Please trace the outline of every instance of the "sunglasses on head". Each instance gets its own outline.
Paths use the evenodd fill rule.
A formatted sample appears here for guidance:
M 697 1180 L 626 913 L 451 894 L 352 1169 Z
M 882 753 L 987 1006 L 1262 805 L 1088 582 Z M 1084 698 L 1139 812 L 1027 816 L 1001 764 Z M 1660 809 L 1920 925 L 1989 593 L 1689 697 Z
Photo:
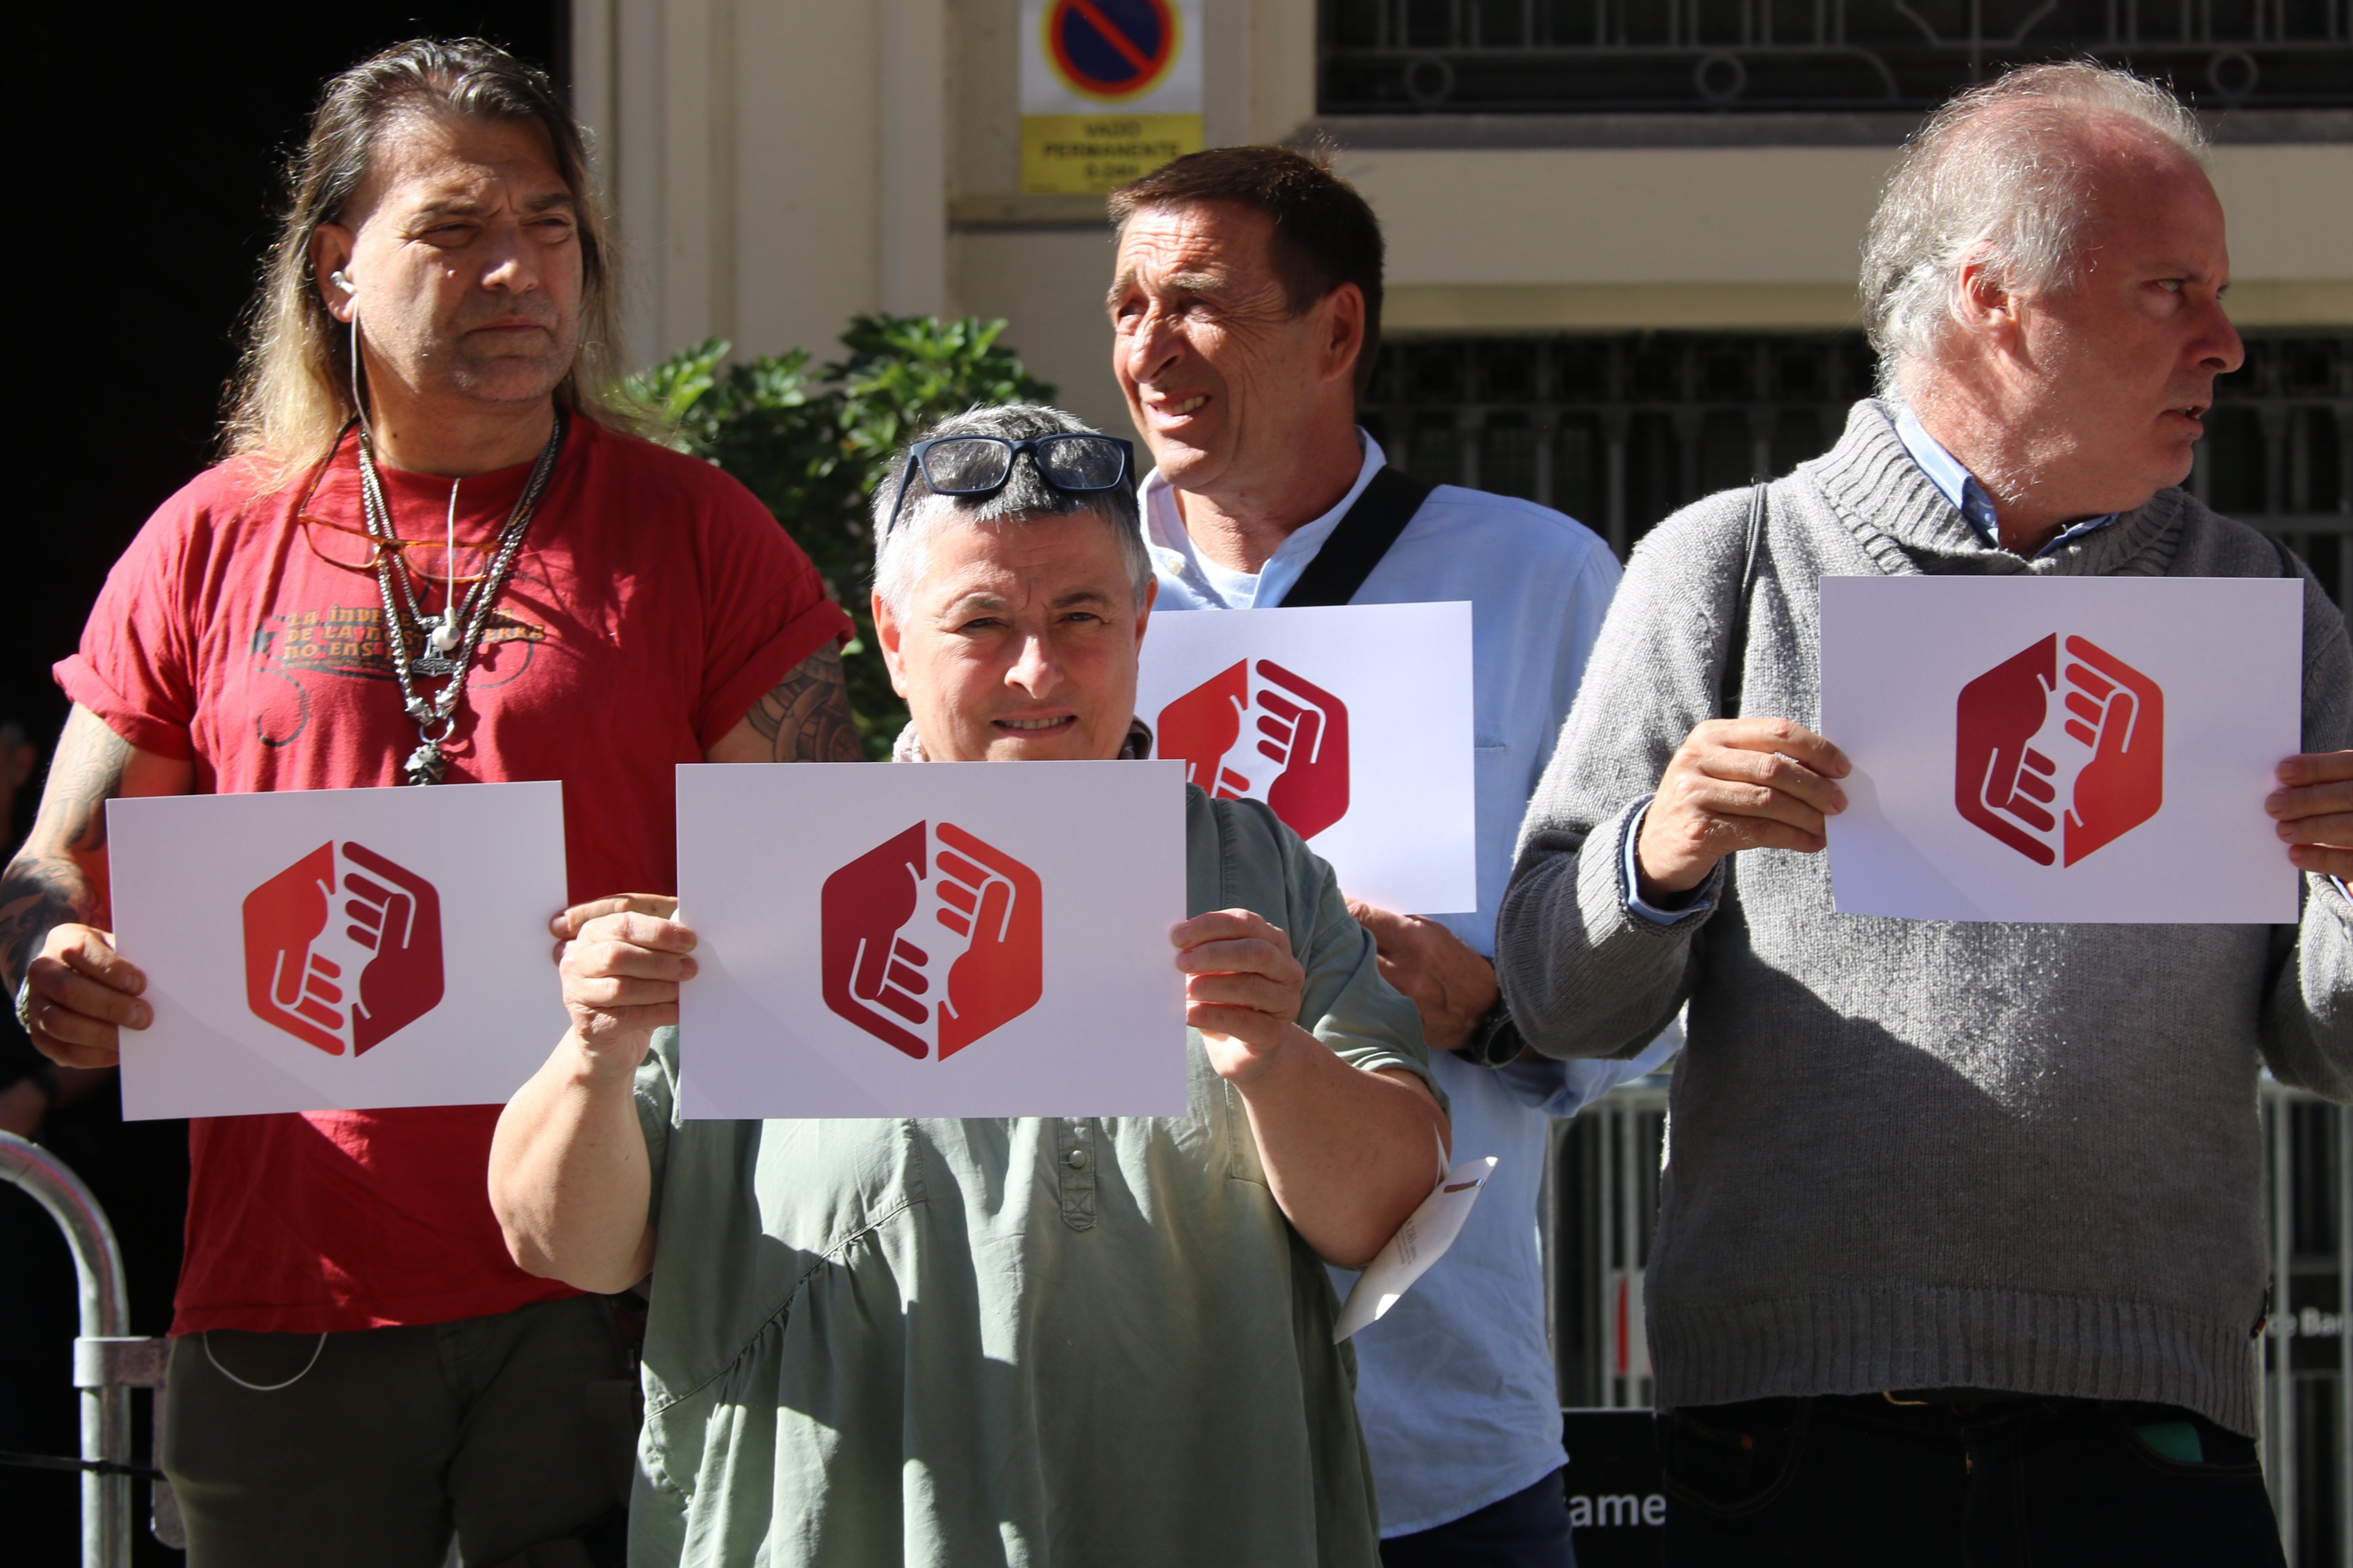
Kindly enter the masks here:
M 1128 482 L 1132 468 L 1132 444 L 1124 439 L 1091 433 L 1050 435 L 1018 441 L 995 437 L 957 435 L 913 443 L 899 479 L 892 513 L 881 532 L 887 536 L 901 516 L 912 476 L 919 467 L 933 493 L 954 496 L 988 496 L 1003 489 L 1010 480 L 1016 459 L 1027 452 L 1042 481 L 1060 494 L 1083 494 L 1118 489 Z

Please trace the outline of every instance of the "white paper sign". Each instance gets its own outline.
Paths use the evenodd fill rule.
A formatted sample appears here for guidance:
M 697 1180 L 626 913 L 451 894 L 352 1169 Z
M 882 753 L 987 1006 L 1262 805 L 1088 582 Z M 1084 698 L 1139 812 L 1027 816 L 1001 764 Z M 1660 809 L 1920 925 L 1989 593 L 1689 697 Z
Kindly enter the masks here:
M 1333 1341 L 1336 1344 L 1384 1316 L 1420 1276 L 1442 1258 L 1461 1231 L 1472 1206 L 1500 1161 L 1491 1156 L 1459 1163 L 1451 1169 L 1358 1277 L 1334 1327 Z
M 504 1102 L 548 1057 L 567 1026 L 547 922 L 566 905 L 561 784 L 549 782 L 136 798 L 108 803 L 112 908 L 118 950 L 146 974 L 154 1026 L 122 1034 L 121 1089 L 129 1119 Z
M 1155 756 L 1184 762 L 1189 780 L 1217 796 L 1263 800 L 1331 865 L 1346 894 L 1395 910 L 1419 913 L 1472 912 L 1477 910 L 1472 606 L 1466 602 L 1160 613 L 1151 618 L 1142 654 L 1136 713 L 1155 732 Z
M 1168 931 L 1186 918 L 1184 796 L 1179 768 L 1146 762 L 683 766 L 679 769 L 681 912 L 699 935 L 699 974 L 681 990 L 681 1104 L 687 1118 L 1182 1116 L 1187 1109 L 1183 988 Z
M 2274 766 L 2300 748 L 2303 584 L 2284 579 L 1824 577 L 1821 581 L 1822 731 L 1853 762 L 1847 810 L 1829 822 L 1835 906 L 1841 912 L 1957 921 L 2139 922 L 2291 922 L 2297 918 L 2298 878 L 2262 803 L 2275 786 Z

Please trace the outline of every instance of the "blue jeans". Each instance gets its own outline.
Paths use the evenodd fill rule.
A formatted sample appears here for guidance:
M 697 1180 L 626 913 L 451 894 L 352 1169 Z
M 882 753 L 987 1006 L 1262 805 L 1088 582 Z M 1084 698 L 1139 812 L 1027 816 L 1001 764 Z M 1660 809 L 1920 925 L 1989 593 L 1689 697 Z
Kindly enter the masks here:
M 2086 1400 L 1947 1394 L 1901 1405 L 1880 1394 L 1776 1399 L 1668 1411 L 1660 1425 L 1667 1510 L 1665 1562 L 1672 1568 L 1753 1568 L 1838 1563 L 1905 1564 L 1905 1568 L 1994 1568 L 2026 1563 L 2086 1568 L 2284 1568 L 2282 1546 L 2252 1441 L 2181 1409 Z
M 1563 1478 L 1557 1470 L 1532 1487 L 1431 1530 L 1383 1540 L 1380 1548 L 1382 1568 L 1576 1568 Z

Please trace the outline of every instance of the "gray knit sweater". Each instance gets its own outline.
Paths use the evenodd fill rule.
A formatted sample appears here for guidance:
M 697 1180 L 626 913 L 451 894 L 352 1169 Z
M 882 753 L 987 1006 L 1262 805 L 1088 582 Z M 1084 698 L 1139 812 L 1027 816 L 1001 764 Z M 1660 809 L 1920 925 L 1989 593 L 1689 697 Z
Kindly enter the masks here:
M 1518 865 L 1501 912 L 1497 964 L 1513 1016 L 1537 1050 L 1560 1058 L 1632 1056 L 1688 1001 L 1689 1043 L 1675 1069 L 1659 1230 L 1645 1291 L 1662 1406 L 1888 1389 L 1970 1387 L 2186 1405 L 2242 1434 L 2257 1430 L 2253 1331 L 2266 1292 L 2256 1085 L 2260 1068 L 2339 1100 L 2353 1099 L 2353 908 L 2334 883 L 2307 877 L 2301 926 L 1960 924 L 1834 914 L 1826 856 L 1758 850 L 1732 857 L 1710 879 L 1713 912 L 1664 928 L 1628 910 L 1621 872 L 1623 837 L 1680 742 L 1714 710 L 1742 574 L 1748 492 L 1713 496 L 1663 521 L 1637 549 L 1523 830 Z M 1819 577 L 1828 574 L 2279 575 L 2272 544 L 2176 489 L 2032 564 L 1988 547 L 1919 470 L 1878 402 L 1863 402 L 1833 450 L 1773 484 L 1745 653 L 1742 710 L 1819 725 Z M 2343 619 L 2307 574 L 2303 741 L 2307 751 L 2353 747 L 2353 662 Z

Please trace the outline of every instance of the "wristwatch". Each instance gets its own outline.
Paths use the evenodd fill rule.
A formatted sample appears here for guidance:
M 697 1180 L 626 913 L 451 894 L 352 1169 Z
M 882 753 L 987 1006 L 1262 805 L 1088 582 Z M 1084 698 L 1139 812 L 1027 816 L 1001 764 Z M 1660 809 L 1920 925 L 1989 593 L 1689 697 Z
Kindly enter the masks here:
M 1457 1055 L 1470 1064 L 1494 1068 L 1518 1059 L 1526 1045 L 1510 1016 L 1505 1003 L 1500 995 L 1485 1015 L 1472 1027 L 1470 1036 Z

